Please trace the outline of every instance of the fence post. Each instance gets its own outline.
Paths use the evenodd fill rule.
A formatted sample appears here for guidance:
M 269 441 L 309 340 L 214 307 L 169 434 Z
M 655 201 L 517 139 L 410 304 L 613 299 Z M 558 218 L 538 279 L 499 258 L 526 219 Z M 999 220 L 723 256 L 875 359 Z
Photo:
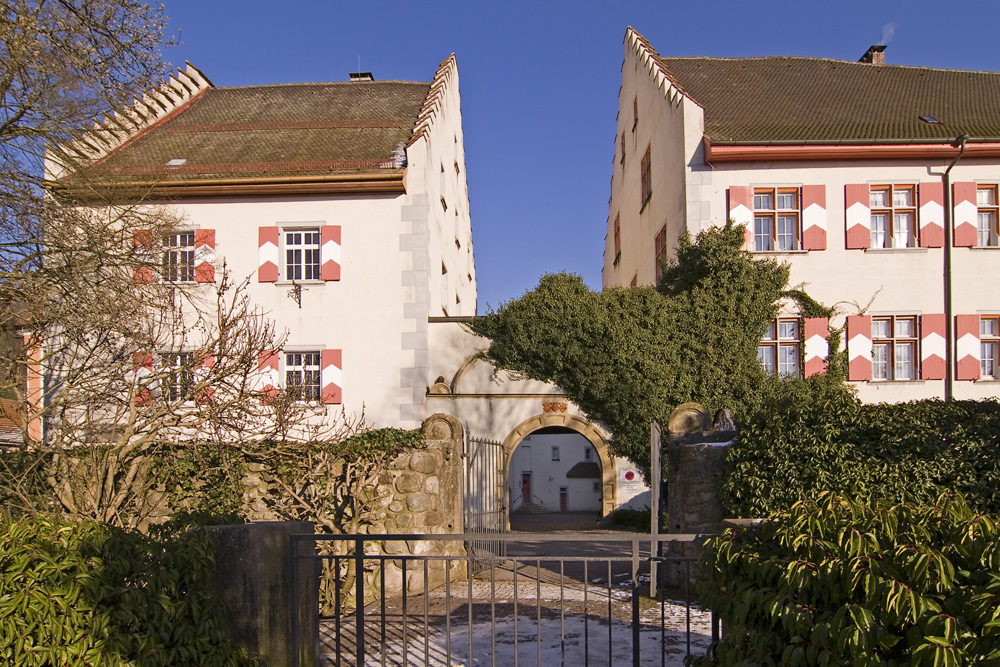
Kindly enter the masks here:
M 356 624 L 357 630 L 356 653 L 357 665 L 363 665 L 365 653 L 364 602 L 364 579 L 365 575 L 364 564 L 364 538 L 358 537 L 355 541 L 355 549 L 356 569 L 355 573 L 356 587 Z M 403 585 L 405 591 L 406 584 L 405 579 Z

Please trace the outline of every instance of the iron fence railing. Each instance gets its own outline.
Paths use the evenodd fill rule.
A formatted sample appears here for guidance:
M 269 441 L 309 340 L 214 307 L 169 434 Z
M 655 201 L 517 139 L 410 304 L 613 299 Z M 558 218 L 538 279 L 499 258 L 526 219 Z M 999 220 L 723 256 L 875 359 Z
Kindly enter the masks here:
M 692 578 L 695 555 L 657 556 L 656 542 L 688 549 L 712 536 L 585 533 L 550 533 L 495 535 L 506 547 L 506 556 L 491 559 L 483 570 L 483 555 L 442 554 L 450 548 L 461 550 L 476 535 L 297 535 L 292 537 L 292 636 L 298 639 L 297 560 L 324 560 L 335 578 L 333 615 L 320 621 L 316 647 L 319 665 L 507 666 L 602 665 L 682 665 L 686 656 L 705 651 L 720 632 L 715 617 L 692 602 Z M 648 597 L 649 564 L 656 562 L 662 575 L 676 574 L 676 587 L 657 586 L 659 600 Z M 338 555 L 301 554 L 302 541 L 329 542 Z M 437 551 L 436 555 L 398 555 L 400 540 L 422 552 Z M 301 647 L 295 646 L 296 667 Z

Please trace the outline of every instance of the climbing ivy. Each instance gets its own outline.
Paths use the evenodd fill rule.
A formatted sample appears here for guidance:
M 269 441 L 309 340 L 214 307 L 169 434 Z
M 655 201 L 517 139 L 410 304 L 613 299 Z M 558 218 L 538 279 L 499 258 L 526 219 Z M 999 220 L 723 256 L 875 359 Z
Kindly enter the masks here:
M 767 320 L 776 316 L 780 299 L 786 296 L 822 309 L 802 292 L 787 293 L 788 266 L 743 252 L 744 228 L 731 223 L 680 239 L 676 258 L 665 263 L 657 287 L 610 288 L 598 293 L 588 289 L 579 277 L 563 273 L 544 275 L 535 289 L 502 305 L 471 324 L 473 331 L 492 340 L 487 355 L 496 366 L 559 385 L 591 418 L 604 424 L 613 434 L 613 450 L 645 468 L 649 463 L 649 424 L 653 419 L 664 421 L 678 404 L 695 400 L 711 410 L 728 407 L 739 422 L 755 414 L 769 381 L 757 363 L 757 348 Z

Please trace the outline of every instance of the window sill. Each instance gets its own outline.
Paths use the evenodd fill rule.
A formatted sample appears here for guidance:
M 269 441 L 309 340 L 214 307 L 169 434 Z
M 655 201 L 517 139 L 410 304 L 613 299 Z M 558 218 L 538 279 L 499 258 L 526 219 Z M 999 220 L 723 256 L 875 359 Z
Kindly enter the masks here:
M 319 280 L 297 280 L 293 281 L 289 280 L 282 280 L 280 281 L 275 281 L 273 284 L 277 286 L 285 286 L 289 287 L 295 285 L 303 286 L 322 285 L 327 281 Z
M 753 254 L 770 255 L 807 255 L 811 251 L 805 250 L 776 250 L 772 251 L 760 250 L 752 250 Z
M 911 248 L 866 248 L 864 252 L 874 254 L 903 254 L 912 253 L 919 254 L 928 252 L 929 248 L 915 247 Z
M 1000 384 L 1000 378 L 989 378 L 985 379 L 978 379 L 973 381 L 974 384 L 988 384 L 993 385 Z
M 924 380 L 869 380 L 868 383 L 875 385 L 922 385 L 927 382 Z
M 996 251 L 1000 250 L 1000 245 L 995 246 L 974 246 L 968 249 L 974 251 Z

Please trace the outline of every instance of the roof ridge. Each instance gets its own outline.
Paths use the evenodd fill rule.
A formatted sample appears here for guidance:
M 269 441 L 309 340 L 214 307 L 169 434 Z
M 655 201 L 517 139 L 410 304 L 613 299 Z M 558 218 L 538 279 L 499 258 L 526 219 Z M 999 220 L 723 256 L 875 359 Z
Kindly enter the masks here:
M 380 81 L 370 81 L 356 82 L 352 81 L 304 82 L 294 82 L 263 84 L 253 84 L 242 86 L 212 86 L 217 90 L 221 91 L 226 90 L 238 90 L 252 88 L 272 88 L 302 86 L 342 86 L 372 85 L 397 84 L 404 84 L 421 85 L 426 86 L 431 84 L 431 82 L 410 81 L 398 80 L 382 80 Z
M 803 60 L 823 62 L 868 68 L 876 70 L 883 69 L 913 69 L 946 72 L 983 74 L 996 74 L 1000 75 L 1000 71 L 959 69 L 902 64 L 873 65 L 856 61 L 810 56 L 788 55 L 732 57 L 707 56 L 664 56 L 657 54 L 659 60 L 691 60 L 724 61 L 777 60 L 781 59 L 796 60 Z

